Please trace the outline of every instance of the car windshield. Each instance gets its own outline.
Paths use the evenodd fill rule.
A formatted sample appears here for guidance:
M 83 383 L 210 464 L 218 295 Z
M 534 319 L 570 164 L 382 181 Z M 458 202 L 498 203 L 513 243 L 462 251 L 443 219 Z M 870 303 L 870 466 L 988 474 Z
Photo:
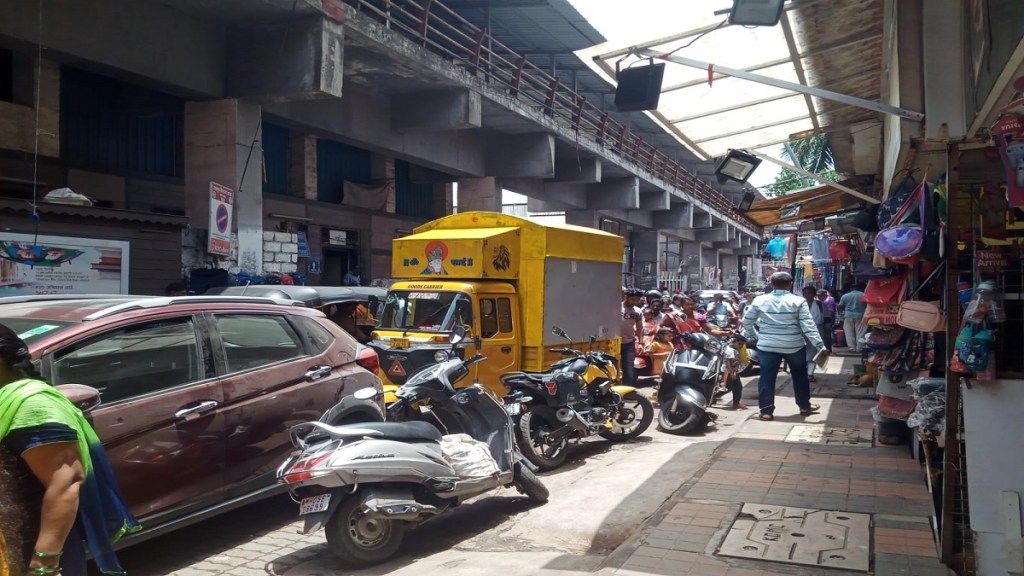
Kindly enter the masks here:
M 64 321 L 56 321 L 47 319 L 31 318 L 0 318 L 0 323 L 8 327 L 16 333 L 23 340 L 30 345 L 35 341 L 45 336 L 54 334 L 74 324 L 75 323 Z
M 392 291 L 388 295 L 379 320 L 378 329 L 392 329 L 434 331 L 451 331 L 456 325 L 472 326 L 471 300 L 468 295 L 460 292 L 434 291 Z

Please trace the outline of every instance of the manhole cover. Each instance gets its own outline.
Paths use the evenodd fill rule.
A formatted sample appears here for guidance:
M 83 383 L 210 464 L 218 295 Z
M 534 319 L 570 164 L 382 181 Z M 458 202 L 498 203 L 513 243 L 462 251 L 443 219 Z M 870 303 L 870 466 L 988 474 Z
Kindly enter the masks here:
M 802 443 L 870 447 L 872 443 L 872 431 L 869 429 L 828 427 L 823 425 L 802 425 L 794 425 L 784 441 L 790 443 Z
M 870 515 L 747 503 L 732 526 L 719 550 L 718 555 L 796 564 L 862 571 L 869 570 Z

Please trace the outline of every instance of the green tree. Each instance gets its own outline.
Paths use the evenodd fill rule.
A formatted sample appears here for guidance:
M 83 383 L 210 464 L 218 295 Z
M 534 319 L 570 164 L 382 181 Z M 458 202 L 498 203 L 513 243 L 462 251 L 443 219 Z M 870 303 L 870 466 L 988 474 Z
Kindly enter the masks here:
M 838 175 L 835 170 L 834 158 L 829 139 L 827 134 L 820 134 L 811 137 L 783 144 L 782 158 L 795 166 L 831 181 L 838 181 Z M 766 186 L 764 192 L 766 196 L 771 197 L 782 196 L 791 191 L 803 189 L 817 185 L 819 182 L 784 167 L 776 177 L 775 182 Z

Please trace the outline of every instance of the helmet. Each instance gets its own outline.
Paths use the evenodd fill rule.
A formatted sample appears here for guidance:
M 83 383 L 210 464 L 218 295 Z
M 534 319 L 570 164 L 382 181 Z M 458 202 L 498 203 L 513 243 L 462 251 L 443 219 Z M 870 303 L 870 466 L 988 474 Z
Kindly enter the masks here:
M 649 303 L 655 300 L 661 300 L 662 296 L 661 292 L 652 289 L 646 292 L 644 296 Z

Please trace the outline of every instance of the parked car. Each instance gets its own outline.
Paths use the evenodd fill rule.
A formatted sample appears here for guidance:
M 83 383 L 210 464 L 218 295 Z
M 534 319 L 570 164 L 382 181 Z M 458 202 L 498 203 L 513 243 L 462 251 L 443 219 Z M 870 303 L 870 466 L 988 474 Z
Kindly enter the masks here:
M 127 502 L 145 530 L 125 540 L 127 545 L 280 492 L 274 470 L 292 450 L 289 427 L 312 419 L 337 424 L 383 420 L 382 404 L 354 398 L 353 392 L 370 386 L 380 391 L 376 353 L 364 347 L 319 312 L 288 300 L 242 297 L 41 296 L 0 298 L 0 321 L 24 338 L 45 379 L 54 385 L 84 385 L 99 391 L 99 404 L 87 413 L 106 449 Z M 70 388 L 80 403 L 88 404 L 79 386 Z
M 206 294 L 264 297 L 297 301 L 308 307 L 319 309 L 361 343 L 369 342 L 371 333 L 375 325 L 375 317 L 380 306 L 386 299 L 387 289 L 372 287 L 297 286 L 293 285 L 253 285 L 212 288 Z M 350 304 L 360 308 L 354 315 L 345 315 L 343 308 Z

